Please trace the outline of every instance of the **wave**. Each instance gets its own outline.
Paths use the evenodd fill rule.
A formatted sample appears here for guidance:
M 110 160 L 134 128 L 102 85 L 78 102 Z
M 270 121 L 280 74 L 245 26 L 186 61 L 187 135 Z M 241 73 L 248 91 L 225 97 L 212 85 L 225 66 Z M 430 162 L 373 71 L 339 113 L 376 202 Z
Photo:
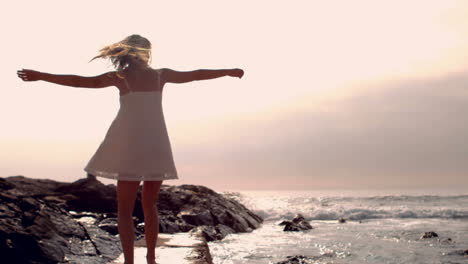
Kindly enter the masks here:
M 340 218 L 344 218 L 350 220 L 383 219 L 398 218 L 402 219 L 405 218 L 433 218 L 456 219 L 468 219 L 468 210 L 457 210 L 449 209 L 429 210 L 425 209 L 421 210 L 408 210 L 402 209 L 388 210 L 357 208 L 350 208 L 352 209 L 326 210 L 317 210 L 310 212 L 299 210 L 284 212 L 279 212 L 260 210 L 254 210 L 252 211 L 266 220 L 276 220 L 291 219 L 298 213 L 302 214 L 307 220 L 336 220 Z
M 242 203 L 248 208 L 266 220 L 271 220 L 273 221 L 293 218 L 296 214 L 300 213 L 309 220 L 336 220 L 342 217 L 349 220 L 383 219 L 398 218 L 396 219 L 415 218 L 468 219 L 468 195 L 441 196 L 435 195 L 428 195 L 414 196 L 406 195 L 358 197 L 313 197 L 309 195 L 297 196 L 280 195 L 276 197 L 256 195 L 245 195 L 242 193 L 229 193 L 229 197 Z
M 317 198 L 317 200 L 322 201 L 328 200 L 337 202 L 342 201 L 358 201 L 379 202 L 430 202 L 439 201 L 437 202 L 446 201 L 463 200 L 468 201 L 468 195 L 438 196 L 440 195 L 420 195 L 416 196 L 408 195 L 390 195 L 386 196 L 381 196 L 359 197 L 333 197 Z

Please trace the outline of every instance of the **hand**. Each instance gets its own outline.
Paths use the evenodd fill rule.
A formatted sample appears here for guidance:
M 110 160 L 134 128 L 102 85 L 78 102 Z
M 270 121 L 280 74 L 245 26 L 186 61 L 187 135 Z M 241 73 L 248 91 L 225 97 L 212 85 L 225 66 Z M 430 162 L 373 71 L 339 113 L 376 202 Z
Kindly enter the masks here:
M 230 73 L 229 72 L 229 76 L 235 77 L 242 78 L 243 74 L 244 76 L 244 71 L 241 69 L 232 69 Z
M 40 80 L 40 78 L 41 72 L 35 71 L 33 70 L 24 69 L 17 71 L 17 74 L 19 78 L 20 78 L 24 81 L 35 81 Z

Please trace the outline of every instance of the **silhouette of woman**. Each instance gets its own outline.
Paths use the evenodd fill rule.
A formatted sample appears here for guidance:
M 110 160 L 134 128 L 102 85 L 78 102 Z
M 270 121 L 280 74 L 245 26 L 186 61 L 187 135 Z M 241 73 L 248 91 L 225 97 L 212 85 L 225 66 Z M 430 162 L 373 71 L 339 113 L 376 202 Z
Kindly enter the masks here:
M 157 207 L 157 201 L 161 185 L 164 180 L 178 179 L 163 114 L 161 101 L 163 88 L 166 83 L 183 83 L 229 76 L 241 78 L 244 73 L 242 69 L 200 70 L 181 72 L 166 68 L 154 69 L 149 66 L 151 55 L 151 43 L 145 38 L 139 35 L 131 35 L 119 42 L 102 48 L 99 55 L 93 58 L 109 58 L 116 69 L 98 76 L 88 77 L 73 75 L 57 75 L 24 69 L 17 72 L 18 76 L 24 81 L 34 81 L 41 80 L 66 86 L 90 88 L 102 88 L 116 85 L 120 92 L 120 108 L 104 139 L 84 170 L 94 176 L 117 179 L 118 227 L 125 260 L 125 264 L 134 264 L 134 226 L 132 215 L 138 188 L 143 180 L 142 200 L 145 222 L 145 236 L 147 247 L 147 264 L 155 264 L 155 250 L 159 229 L 159 221 Z

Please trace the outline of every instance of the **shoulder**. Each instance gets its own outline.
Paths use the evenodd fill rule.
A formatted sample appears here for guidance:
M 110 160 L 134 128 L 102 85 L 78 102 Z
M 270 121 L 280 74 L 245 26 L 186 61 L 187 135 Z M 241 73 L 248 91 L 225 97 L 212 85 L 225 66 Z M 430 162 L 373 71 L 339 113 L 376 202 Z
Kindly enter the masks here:
M 120 88 L 124 86 L 125 78 L 125 72 L 121 71 L 109 71 L 100 75 L 101 79 L 101 81 L 107 83 L 107 84 L 115 86 L 120 89 Z
M 104 73 L 98 76 L 99 77 L 108 79 L 112 79 L 117 81 L 121 79 L 125 78 L 124 72 L 122 71 L 110 71 L 105 73 Z
M 152 69 L 158 74 L 162 74 L 160 75 L 166 74 L 170 74 L 176 71 L 173 70 L 168 68 L 159 68 L 157 69 Z
M 161 80 L 166 81 L 170 80 L 172 75 L 173 76 L 177 72 L 173 70 L 168 68 L 159 68 L 157 69 L 153 69 L 154 71 L 158 76 Z

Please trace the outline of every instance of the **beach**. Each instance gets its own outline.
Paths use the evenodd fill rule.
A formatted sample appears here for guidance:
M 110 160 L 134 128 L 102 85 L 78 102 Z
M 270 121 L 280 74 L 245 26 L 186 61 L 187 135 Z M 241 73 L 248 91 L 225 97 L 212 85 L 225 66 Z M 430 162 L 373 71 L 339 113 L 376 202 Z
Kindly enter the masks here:
M 159 234 L 156 251 L 156 260 L 158 264 L 170 264 L 174 263 L 183 264 L 212 264 L 210 253 L 205 239 L 200 234 L 179 233 L 175 234 Z M 135 264 L 146 264 L 146 247 L 144 239 L 136 241 L 134 250 L 135 258 Z M 123 264 L 125 260 L 122 253 L 117 259 L 109 264 Z
M 391 191 L 245 191 L 227 193 L 240 201 L 265 219 L 261 228 L 245 234 L 231 234 L 223 240 L 208 243 L 215 264 L 239 264 L 243 263 L 262 264 L 275 263 L 286 260 L 287 256 L 302 255 L 311 257 L 314 263 L 344 263 L 348 264 L 369 263 L 381 264 L 400 263 L 414 264 L 443 263 L 466 263 L 468 259 L 464 255 L 464 250 L 468 249 L 468 193 L 462 190 L 456 191 L 395 190 Z M 312 230 L 293 232 L 284 232 L 283 227 L 277 224 L 283 220 L 293 218 L 296 213 L 301 213 L 314 226 Z M 438 237 L 422 238 L 426 232 L 436 232 Z M 340 217 L 346 219 L 345 223 L 337 222 Z

